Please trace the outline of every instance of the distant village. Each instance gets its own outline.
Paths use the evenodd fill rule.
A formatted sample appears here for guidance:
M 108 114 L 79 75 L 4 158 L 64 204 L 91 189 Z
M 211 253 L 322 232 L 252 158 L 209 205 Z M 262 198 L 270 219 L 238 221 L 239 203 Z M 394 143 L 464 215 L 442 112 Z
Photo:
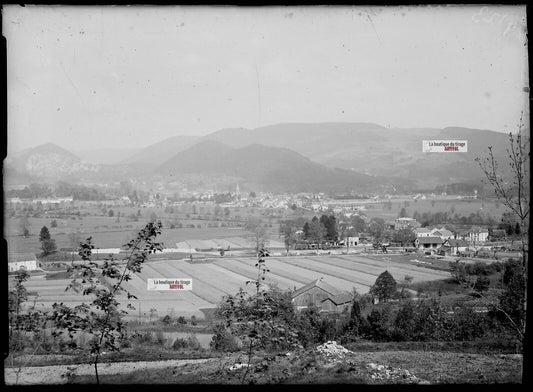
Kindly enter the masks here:
M 389 202 L 393 198 L 389 195 L 351 195 L 347 197 L 333 197 L 323 193 L 278 194 L 259 192 L 241 192 L 238 183 L 233 192 L 220 193 L 213 190 L 201 191 L 183 191 L 178 194 L 165 193 L 161 183 L 157 191 L 139 192 L 128 189 L 129 195 L 108 194 L 101 200 L 77 200 L 73 197 L 48 197 L 28 198 L 12 196 L 5 199 L 6 210 L 14 213 L 40 211 L 46 214 L 53 211 L 70 210 L 103 205 L 108 208 L 131 207 L 146 209 L 155 208 L 169 209 L 186 205 L 205 206 L 219 206 L 216 208 L 256 208 L 262 210 L 300 210 L 307 214 L 328 214 L 335 217 L 337 224 L 344 224 L 347 233 L 339 233 L 338 238 L 321 241 L 310 241 L 306 239 L 302 228 L 298 228 L 294 234 L 295 238 L 292 246 L 295 251 L 341 249 L 353 250 L 365 245 L 370 245 L 372 251 L 383 252 L 419 252 L 427 256 L 444 257 L 456 257 L 495 256 L 498 245 L 505 245 L 507 240 L 505 230 L 475 225 L 451 232 L 444 224 L 423 227 L 417 219 L 409 217 L 402 217 L 384 220 L 384 229 L 388 231 L 388 238 L 377 237 L 369 232 L 356 232 L 349 222 L 356 217 L 368 224 L 372 221 L 365 213 L 371 206 Z M 405 196 L 413 201 L 437 198 L 452 200 L 477 200 L 477 191 L 472 195 L 420 194 Z M 30 268 L 36 263 L 35 256 L 26 261 L 20 255 L 10 257 L 10 270 L 16 270 L 22 266 Z M 394 241 L 396 234 L 403 231 L 405 241 Z M 109 252 L 120 252 L 119 247 Z M 283 247 L 282 243 L 278 242 L 278 246 Z

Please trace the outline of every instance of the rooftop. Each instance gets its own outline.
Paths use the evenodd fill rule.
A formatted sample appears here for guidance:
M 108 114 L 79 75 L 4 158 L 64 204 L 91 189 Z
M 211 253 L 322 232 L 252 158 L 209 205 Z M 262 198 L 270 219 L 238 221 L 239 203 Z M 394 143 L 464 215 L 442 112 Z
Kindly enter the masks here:
M 344 292 L 337 295 L 328 297 L 321 302 L 323 302 L 327 300 L 331 300 L 335 305 L 340 305 L 352 302 L 353 300 L 353 295 L 348 292 Z
M 465 240 L 461 239 L 448 239 L 445 243 L 453 247 L 467 247 L 468 245 L 468 244 Z
M 294 298 L 309 290 L 314 287 L 318 287 L 320 288 L 332 296 L 336 296 L 343 293 L 333 286 L 329 284 L 324 281 L 323 277 L 320 278 L 305 285 L 296 290 L 292 295 L 293 299 Z
M 423 237 L 417 238 L 417 241 L 422 244 L 428 244 L 439 243 L 439 244 L 443 242 L 441 238 L 436 236 L 429 236 L 427 237 Z

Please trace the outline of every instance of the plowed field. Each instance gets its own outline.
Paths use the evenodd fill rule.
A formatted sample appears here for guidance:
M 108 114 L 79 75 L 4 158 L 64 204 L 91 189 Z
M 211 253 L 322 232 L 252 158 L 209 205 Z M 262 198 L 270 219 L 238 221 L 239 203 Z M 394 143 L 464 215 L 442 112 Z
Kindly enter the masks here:
M 226 258 L 220 257 L 209 263 L 192 264 L 184 260 L 166 260 L 150 262 L 144 266 L 142 272 L 125 284 L 125 288 L 139 299 L 128 301 L 124 296 L 121 301 L 125 307 L 129 301 L 136 309 L 129 312 L 132 317 L 147 317 L 150 313 L 151 309 L 155 309 L 158 317 L 171 313 L 188 317 L 194 315 L 198 318 L 205 317 L 200 309 L 216 307 L 223 296 L 236 293 L 241 288 L 249 292 L 254 290 L 254 285 L 247 285 L 246 281 L 257 278 L 256 258 Z M 412 276 L 414 282 L 448 278 L 450 273 L 393 261 L 376 260 L 356 255 L 329 255 L 325 256 L 269 257 L 266 264 L 270 271 L 266 276 L 264 283 L 275 285 L 282 290 L 298 288 L 321 277 L 330 284 L 340 289 L 350 291 L 354 288 L 361 294 L 366 293 L 379 275 L 387 269 L 397 281 L 403 280 L 406 275 Z M 49 308 L 55 301 L 73 305 L 89 299 L 64 290 L 70 281 L 66 279 L 60 280 L 48 280 L 36 277 L 28 280 L 26 286 L 29 292 L 37 292 L 36 305 Z M 147 291 L 147 282 L 148 278 L 192 278 L 193 286 L 191 291 Z M 35 299 L 31 296 L 30 303 Z

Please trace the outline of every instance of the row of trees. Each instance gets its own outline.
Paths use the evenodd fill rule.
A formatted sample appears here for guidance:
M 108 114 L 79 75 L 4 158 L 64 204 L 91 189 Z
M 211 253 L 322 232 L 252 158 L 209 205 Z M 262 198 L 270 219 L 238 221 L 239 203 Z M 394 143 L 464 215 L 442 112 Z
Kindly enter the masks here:
M 333 215 L 321 215 L 320 218 L 316 216 L 309 220 L 302 217 L 281 221 L 279 228 L 279 234 L 281 238 L 283 238 L 287 251 L 298 242 L 305 241 L 316 244 L 321 244 L 325 242 L 335 243 L 339 240 L 338 223 L 337 218 Z
M 371 219 L 367 221 L 361 217 L 356 215 L 349 218 L 342 218 L 339 220 L 333 215 L 322 215 L 320 219 L 315 216 L 310 221 L 303 218 L 282 221 L 280 224 L 279 234 L 284 240 L 287 251 L 298 242 L 304 240 L 313 243 L 321 244 L 325 241 L 334 243 L 343 240 L 348 244 L 347 238 L 363 233 L 367 233 L 372 237 L 375 242 L 394 242 L 399 243 L 403 246 L 411 245 L 416 238 L 414 231 L 408 228 L 397 230 L 388 229 L 384 219 L 377 217 Z M 302 230 L 303 234 L 297 235 L 298 230 Z
M 74 200 L 89 201 L 103 201 L 111 197 L 128 196 L 133 204 L 137 204 L 149 199 L 149 193 L 145 191 L 126 189 L 123 187 L 112 189 L 96 186 L 89 186 L 81 184 L 74 184 L 63 181 L 59 181 L 52 185 L 33 183 L 21 189 L 12 189 L 6 191 L 6 197 L 18 197 L 24 199 L 32 199 L 56 197 L 73 197 Z
M 447 212 L 448 211 L 430 212 L 419 213 L 418 211 L 414 211 L 413 216 L 414 219 L 421 223 L 423 227 L 443 224 L 462 225 L 472 225 L 495 226 L 499 223 L 495 218 L 489 215 L 482 214 L 478 211 L 470 214 L 466 216 L 457 214 L 453 211 Z M 403 215 L 407 217 L 407 214 Z

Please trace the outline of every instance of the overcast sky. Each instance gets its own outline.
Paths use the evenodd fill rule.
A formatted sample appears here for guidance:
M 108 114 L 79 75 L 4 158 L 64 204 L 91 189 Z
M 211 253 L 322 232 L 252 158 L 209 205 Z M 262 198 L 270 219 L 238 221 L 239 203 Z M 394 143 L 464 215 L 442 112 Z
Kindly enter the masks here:
M 229 126 L 252 128 L 284 122 L 372 122 L 391 127 L 432 127 L 461 126 L 506 132 L 515 130 L 522 110 L 529 116 L 528 93 L 523 90 L 528 85 L 525 6 L 393 7 L 271 7 L 249 8 L 227 7 L 111 7 L 21 6 L 10 5 L 3 9 L 3 33 L 7 40 L 8 116 L 8 148 L 18 150 L 49 142 L 71 149 L 143 147 L 175 135 L 204 135 Z

